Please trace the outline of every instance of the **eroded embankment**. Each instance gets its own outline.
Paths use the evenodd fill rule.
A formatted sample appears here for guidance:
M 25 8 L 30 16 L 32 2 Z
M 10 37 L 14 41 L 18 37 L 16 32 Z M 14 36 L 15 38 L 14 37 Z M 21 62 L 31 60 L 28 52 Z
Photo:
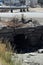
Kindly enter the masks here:
M 22 17 L 21 21 L 18 21 L 18 19 L 17 20 L 13 19 L 13 20 L 7 22 L 4 22 L 3 23 L 1 22 L 0 25 L 2 25 L 3 26 L 2 29 L 0 30 L 0 40 L 2 40 L 3 42 L 10 42 L 12 49 L 13 49 L 13 51 L 15 51 L 15 52 L 30 52 L 30 51 L 36 51 L 39 48 L 43 47 L 43 26 L 40 25 L 40 23 L 35 20 L 34 21 L 32 19 L 30 19 L 26 22 Z M 9 45 L 9 43 L 7 43 Z M 25 23 L 24 23 L 25 22 Z M 4 26 L 3 25 L 4 25 Z
M 17 33 L 15 29 L 16 35 L 14 35 L 13 40 L 12 44 L 11 42 L 12 47 L 14 50 L 15 51 L 16 50 L 18 52 L 26 52 L 37 51 L 37 49 L 42 48 L 43 48 L 43 26 L 39 26 L 39 27 L 34 28 L 34 31 L 33 29 L 29 30 L 31 29 L 22 29 L 21 31 L 22 33 L 20 35 L 20 29 Z M 28 30 L 28 32 L 26 31 Z M 19 32 L 19 33 L 18 34 L 18 32 Z

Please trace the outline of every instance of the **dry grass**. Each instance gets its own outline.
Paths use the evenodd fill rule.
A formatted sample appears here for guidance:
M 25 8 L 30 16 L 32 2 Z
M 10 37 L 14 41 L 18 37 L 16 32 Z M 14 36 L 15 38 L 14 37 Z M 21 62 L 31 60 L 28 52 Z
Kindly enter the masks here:
M 6 50 L 6 45 L 4 44 L 0 44 L 0 52 L 5 52 Z
M 6 44 L 4 43 L 0 43 L 0 61 L 2 64 L 3 65 L 13 65 L 13 62 L 11 60 L 11 52 L 6 51 Z
M 4 43 L 0 43 L 0 65 L 22 65 L 21 61 L 17 59 L 17 54 L 15 58 L 15 54 L 14 57 L 14 61 L 12 61 L 12 57 L 13 55 L 12 51 L 6 51 L 6 44 Z M 16 61 L 15 62 L 15 60 L 16 60 Z

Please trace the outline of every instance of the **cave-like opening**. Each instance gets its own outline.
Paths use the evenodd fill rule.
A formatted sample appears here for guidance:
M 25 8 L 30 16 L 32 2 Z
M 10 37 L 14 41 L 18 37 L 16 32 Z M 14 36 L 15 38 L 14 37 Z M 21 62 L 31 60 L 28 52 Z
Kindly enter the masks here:
M 17 34 L 19 35 L 14 36 L 14 40 L 12 44 L 13 49 L 17 51 L 19 53 L 23 52 L 23 53 L 27 52 L 25 53 L 29 52 L 33 51 L 32 52 L 37 50 L 37 49 L 41 48 L 41 44 L 43 46 L 42 42 L 43 43 L 42 37 L 43 39 L 42 35 L 37 38 L 35 37 L 30 37 L 28 33 L 28 35 L 21 34 Z M 33 41 L 33 39 L 34 39 L 34 40 Z

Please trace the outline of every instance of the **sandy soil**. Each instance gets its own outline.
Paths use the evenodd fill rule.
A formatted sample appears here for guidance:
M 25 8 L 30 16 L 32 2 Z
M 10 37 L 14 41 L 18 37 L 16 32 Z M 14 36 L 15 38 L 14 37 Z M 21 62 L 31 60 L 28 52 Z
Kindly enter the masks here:
M 30 13 L 31 12 L 35 12 L 33 11 L 38 12 L 43 12 L 43 8 L 29 8 Z

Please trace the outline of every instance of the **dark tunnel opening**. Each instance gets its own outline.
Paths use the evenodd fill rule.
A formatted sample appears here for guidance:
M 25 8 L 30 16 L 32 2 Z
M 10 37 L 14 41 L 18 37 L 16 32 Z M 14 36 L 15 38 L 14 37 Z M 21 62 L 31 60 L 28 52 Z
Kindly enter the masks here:
M 23 34 L 19 34 L 21 35 L 16 35 L 14 38 L 14 43 L 16 44 L 16 48 L 14 49 L 17 49 L 17 52 L 23 52 L 24 49 L 24 52 L 27 46 L 27 39 L 25 39 L 25 35 Z
M 43 36 L 41 35 L 41 36 L 39 36 L 39 38 L 35 37 L 33 39 L 29 37 L 29 35 L 19 34 L 19 35 L 14 36 L 14 40 L 12 44 L 12 47 L 14 49 L 14 52 L 17 52 L 17 53 L 28 53 L 28 52 L 34 52 L 34 51 L 37 51 L 38 49 L 43 48 Z M 32 40 L 31 40 L 32 39 Z M 33 39 L 34 39 L 34 40 Z

